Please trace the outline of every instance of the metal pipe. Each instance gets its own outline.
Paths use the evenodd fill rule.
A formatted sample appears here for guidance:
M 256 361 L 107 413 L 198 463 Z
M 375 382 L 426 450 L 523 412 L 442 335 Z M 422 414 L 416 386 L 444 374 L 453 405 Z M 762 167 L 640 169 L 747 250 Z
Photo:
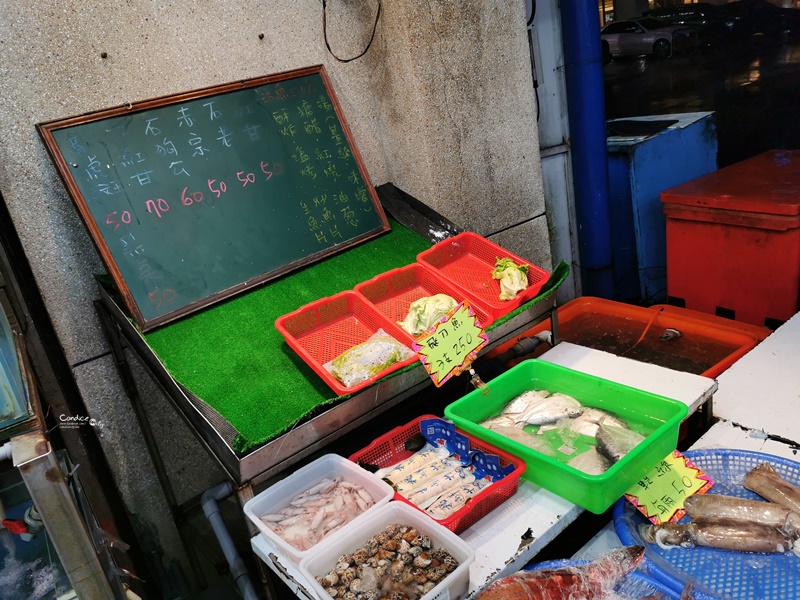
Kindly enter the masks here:
M 564 54 L 573 178 L 581 272 L 584 294 L 613 299 L 614 293 L 609 196 L 603 69 L 599 29 L 599 18 L 596 4 L 579 0 L 565 0 L 561 5 L 561 20 Z
M 257 600 L 258 597 L 249 576 L 247 568 L 243 560 L 239 554 L 227 529 L 220 513 L 218 502 L 233 494 L 233 488 L 230 482 L 226 481 L 206 490 L 201 497 L 201 506 L 206 517 L 209 521 L 220 545 L 236 583 L 245 600 Z
M 95 599 L 117 598 L 106 576 L 73 495 L 50 447 L 42 432 L 34 431 L 11 438 L 13 460 L 37 509 L 69 580 L 79 598 Z
M 10 460 L 12 457 L 12 446 L 11 442 L 7 442 L 0 447 L 0 461 L 5 460 Z

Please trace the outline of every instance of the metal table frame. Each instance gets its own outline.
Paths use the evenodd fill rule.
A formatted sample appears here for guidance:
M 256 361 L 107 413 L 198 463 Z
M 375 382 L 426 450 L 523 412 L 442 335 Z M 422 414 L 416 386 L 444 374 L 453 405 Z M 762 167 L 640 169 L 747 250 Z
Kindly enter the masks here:
M 231 480 L 241 507 L 254 496 L 254 487 L 268 485 L 289 468 L 406 400 L 432 386 L 431 379 L 421 364 L 378 382 L 310 419 L 300 422 L 288 432 L 241 456 L 234 451 L 233 443 L 238 433 L 217 411 L 175 380 L 115 299 L 113 291 L 101 283 L 95 307 L 110 347 L 112 357 L 132 406 L 170 511 L 197 575 L 202 578 L 180 523 L 184 521 L 184 510 L 178 503 L 156 443 L 128 356 L 128 350 L 141 364 L 147 374 L 164 394 L 196 438 Z M 457 227 L 418 201 L 389 184 L 377 188 L 384 204 L 397 219 L 413 230 L 440 233 L 446 237 L 459 232 Z M 480 356 L 550 317 L 553 346 L 559 342 L 557 313 L 554 309 L 557 287 L 536 303 L 487 333 L 489 344 L 481 351 Z M 269 587 L 270 582 L 264 570 L 262 561 L 258 561 L 263 583 Z M 259 532 L 247 519 L 247 525 L 251 536 Z
M 231 446 L 236 431 L 211 407 L 177 382 L 169 373 L 138 330 L 130 321 L 106 289 L 100 286 L 101 299 L 95 305 L 111 347 L 111 353 L 135 410 L 151 453 L 158 454 L 144 408 L 141 404 L 135 380 L 124 349 L 129 348 L 142 363 L 146 371 L 165 394 L 200 442 L 217 461 L 237 487 L 261 484 L 319 449 L 379 415 L 386 410 L 431 385 L 430 379 L 421 364 L 396 376 L 385 379 L 345 400 L 319 415 L 299 424 L 287 433 L 239 457 Z M 482 350 L 482 354 L 528 329 L 535 324 L 550 317 L 553 334 L 557 333 L 556 313 L 553 309 L 556 295 L 554 289 L 549 295 L 533 306 L 488 333 L 490 343 Z
M 432 385 L 430 378 L 421 364 L 410 370 L 384 380 L 305 422 L 300 423 L 289 432 L 240 457 L 236 455 L 231 445 L 237 433 L 218 413 L 173 378 L 133 324 L 114 300 L 110 292 L 100 285 L 101 300 L 95 302 L 95 307 L 110 345 L 112 356 L 135 413 L 169 509 L 196 574 L 202 579 L 202 575 L 181 523 L 185 520 L 183 509 L 179 506 L 160 453 L 127 356 L 126 347 L 141 362 L 145 371 L 162 391 L 201 444 L 233 482 L 241 508 L 254 495 L 254 487 L 265 483 L 298 462 L 389 409 Z M 550 318 L 553 345 L 558 343 L 557 312 L 554 308 L 557 289 L 553 289 L 545 298 L 488 333 L 489 343 L 482 351 L 482 355 L 545 319 Z M 262 561 L 258 561 L 261 579 L 268 590 L 273 586 Z M 247 524 L 251 536 L 259 532 L 248 519 Z

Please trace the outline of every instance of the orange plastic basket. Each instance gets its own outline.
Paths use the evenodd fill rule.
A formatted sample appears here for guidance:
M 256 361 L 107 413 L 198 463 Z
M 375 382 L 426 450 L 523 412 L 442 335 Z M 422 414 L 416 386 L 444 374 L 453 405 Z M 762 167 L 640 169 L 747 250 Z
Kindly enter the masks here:
M 501 467 L 513 464 L 514 470 L 503 478 L 481 491 L 464 506 L 451 516 L 436 522 L 457 534 L 467 529 L 503 502 L 515 494 L 518 487 L 519 479 L 526 467 L 525 461 L 461 430 L 455 430 L 469 439 L 470 449 L 498 456 Z M 440 418 L 433 415 L 422 415 L 409 423 L 395 428 L 375 440 L 368 446 L 350 456 L 350 460 L 357 463 L 376 465 L 381 468 L 390 467 L 411 456 L 415 453 L 405 449 L 404 443 L 410 438 L 420 433 L 420 424 L 422 420 Z M 396 492 L 393 500 L 402 502 L 428 514 Z
M 379 379 L 418 360 L 416 355 L 394 364 L 364 381 L 347 388 L 324 368 L 325 364 L 349 349 L 365 341 L 380 329 L 406 345 L 405 332 L 386 318 L 361 296 L 351 289 L 332 296 L 319 299 L 277 319 L 275 325 L 292 349 L 339 395 L 352 394 L 372 384 Z
M 503 248 L 472 232 L 465 232 L 440 242 L 417 256 L 419 262 L 434 270 L 448 281 L 463 289 L 469 300 L 477 302 L 490 311 L 490 316 L 497 319 L 535 297 L 549 277 L 547 272 Z M 501 302 L 499 281 L 492 278 L 491 274 L 498 258 L 509 258 L 519 265 L 528 264 L 528 287 L 511 300 Z
M 361 295 L 389 320 L 394 323 L 404 320 L 408 313 L 411 303 L 421 298 L 438 294 L 446 294 L 459 301 L 465 300 L 464 292 L 459 288 L 447 282 L 436 272 L 418 263 L 405 266 L 381 274 L 368 281 L 355 285 L 355 291 Z M 474 311 L 481 327 L 485 328 L 495 320 L 480 303 L 467 298 Z M 410 344 L 416 339 L 400 327 L 401 331 L 405 334 L 404 340 Z
M 584 296 L 572 300 L 557 309 L 561 340 L 681 371 L 689 372 L 711 378 L 717 377 L 769 335 L 768 329 L 690 310 L 666 305 L 657 305 L 647 308 L 595 297 Z M 635 353 L 627 354 L 639 341 L 643 342 L 642 349 L 652 344 L 666 328 L 674 328 L 682 332 L 683 342 L 663 354 L 652 355 L 648 361 Z M 550 321 L 543 321 L 488 352 L 483 358 L 488 360 L 507 352 L 520 338 L 534 336 L 550 328 Z M 505 366 L 512 367 L 526 358 L 537 357 L 550 346 L 542 345 L 539 352 L 512 360 Z M 647 338 L 638 339 L 647 329 Z M 671 356 L 674 360 L 665 360 Z

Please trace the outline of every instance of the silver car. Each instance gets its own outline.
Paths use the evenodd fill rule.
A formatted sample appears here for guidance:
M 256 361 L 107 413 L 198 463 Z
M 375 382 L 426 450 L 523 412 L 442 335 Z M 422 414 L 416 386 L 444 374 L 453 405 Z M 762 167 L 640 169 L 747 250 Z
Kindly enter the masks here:
M 613 22 L 605 26 L 601 31 L 601 40 L 604 56 L 616 57 L 620 56 L 643 55 L 653 54 L 657 58 L 663 59 L 671 56 L 675 50 L 688 48 L 692 46 L 695 32 L 683 25 L 673 25 L 656 18 L 645 17 L 641 18 Z

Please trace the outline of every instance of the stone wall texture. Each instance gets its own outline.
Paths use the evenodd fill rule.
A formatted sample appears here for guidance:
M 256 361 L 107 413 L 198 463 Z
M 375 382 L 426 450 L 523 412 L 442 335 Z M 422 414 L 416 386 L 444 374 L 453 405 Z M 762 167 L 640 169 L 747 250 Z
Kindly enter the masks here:
M 97 292 L 94 276 L 105 269 L 34 127 L 37 123 L 208 86 L 319 64 L 325 65 L 373 184 L 391 182 L 463 227 L 497 239 L 513 251 L 547 269 L 551 264 L 546 222 L 524 2 L 384 0 L 373 44 L 362 58 L 347 63 L 334 60 L 324 47 L 321 0 L 293 0 L 288 2 L 189 0 L 19 0 L 0 4 L 0 186 L 68 360 L 73 367 L 88 411 L 105 423 L 101 439 L 129 510 L 146 523 L 157 523 L 163 546 L 172 550 L 163 502 L 140 502 L 153 491 L 155 478 L 114 368 L 93 305 Z M 203 457 L 185 426 L 167 407 L 151 418 L 176 420 L 176 426 L 156 428 L 166 439 L 158 440 L 181 500 L 200 494 L 215 478 L 192 476 Z M 378 4 L 375 0 L 329 0 L 327 19 L 329 45 L 341 59 L 361 53 L 370 37 Z M 223 476 L 208 458 L 208 473 Z M 193 466 L 179 466 L 190 458 Z

